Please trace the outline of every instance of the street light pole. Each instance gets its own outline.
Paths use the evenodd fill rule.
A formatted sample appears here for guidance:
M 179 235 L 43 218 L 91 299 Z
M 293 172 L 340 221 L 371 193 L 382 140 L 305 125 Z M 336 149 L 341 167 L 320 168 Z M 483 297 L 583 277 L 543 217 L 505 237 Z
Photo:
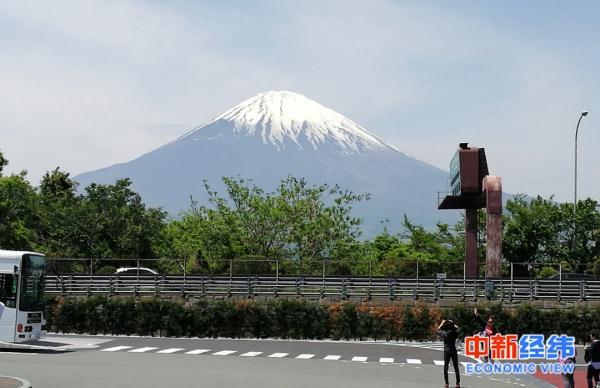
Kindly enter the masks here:
M 578 132 L 580 124 L 582 118 L 588 115 L 588 111 L 584 111 L 580 113 L 580 116 L 576 127 L 575 140 L 575 155 L 574 178 L 574 218 L 573 220 L 574 224 L 573 245 L 573 249 L 574 253 L 576 249 L 576 232 L 577 234 L 576 226 L 577 228 L 576 221 L 577 197 L 577 144 Z
M 576 214 L 577 202 L 577 146 L 578 132 L 580 124 L 582 118 L 588 115 L 588 111 L 583 111 L 580 115 L 576 128 L 575 139 L 575 158 L 574 179 L 574 214 Z

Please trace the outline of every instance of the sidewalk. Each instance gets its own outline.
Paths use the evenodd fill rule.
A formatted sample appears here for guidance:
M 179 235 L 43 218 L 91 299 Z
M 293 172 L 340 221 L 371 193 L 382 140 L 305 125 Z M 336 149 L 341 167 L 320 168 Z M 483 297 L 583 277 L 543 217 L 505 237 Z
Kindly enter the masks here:
M 31 384 L 27 381 L 23 379 L 13 377 L 1 376 L 0 377 L 0 388 L 31 388 Z
M 575 381 L 575 387 L 587 387 L 587 381 L 586 377 L 587 371 L 587 366 L 577 366 L 574 373 Z M 560 375 L 544 375 L 537 372 L 535 376 L 542 380 L 555 385 L 558 387 L 563 387 L 562 376 Z

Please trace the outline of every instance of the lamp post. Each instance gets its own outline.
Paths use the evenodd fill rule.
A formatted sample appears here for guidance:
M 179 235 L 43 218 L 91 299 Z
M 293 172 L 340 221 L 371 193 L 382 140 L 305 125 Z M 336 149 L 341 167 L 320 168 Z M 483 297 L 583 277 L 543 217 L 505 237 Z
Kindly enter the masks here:
M 582 118 L 588 115 L 588 111 L 584 111 L 580 113 L 580 116 L 576 127 L 575 140 L 575 155 L 574 178 L 574 217 L 573 221 L 574 223 L 573 246 L 574 253 L 576 249 L 576 220 L 577 198 L 577 144 L 578 132 L 580 124 Z
M 588 115 L 588 111 L 584 111 L 580 113 L 580 116 L 576 127 L 575 140 L 575 158 L 574 179 L 574 214 L 576 214 L 577 202 L 577 144 L 578 132 L 580 124 L 582 118 Z

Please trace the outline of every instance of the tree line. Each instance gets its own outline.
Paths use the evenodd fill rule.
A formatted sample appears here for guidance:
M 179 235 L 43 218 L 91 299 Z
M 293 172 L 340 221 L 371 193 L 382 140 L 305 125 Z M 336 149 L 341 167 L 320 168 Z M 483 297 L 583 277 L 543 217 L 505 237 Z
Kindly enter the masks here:
M 169 216 L 164 210 L 147 206 L 134 190 L 130 179 L 121 179 L 112 184 L 91 184 L 81 190 L 69 173 L 57 168 L 46 173 L 36 187 L 26 179 L 26 172 L 4 176 L 3 169 L 8 163 L 0 151 L 0 248 L 7 249 L 40 251 L 51 257 L 90 258 L 99 260 L 97 271 L 112 272 L 119 263 L 99 259 L 153 259 L 152 266 L 163 272 L 178 273 L 184 270 L 196 273 L 225 271 L 233 260 L 247 272 L 266 273 L 276 265 L 281 273 L 296 274 L 318 272 L 325 259 L 329 269 L 337 274 L 416 275 L 417 261 L 421 273 L 449 272 L 459 274 L 464 260 L 464 228 L 461 220 L 454 225 L 440 223 L 431 231 L 404 217 L 402 233 L 391 234 L 383 221 L 381 232 L 369 239 L 362 235 L 360 219 L 353 215 L 352 205 L 369 199 L 368 194 L 357 194 L 333 184 L 314 185 L 302 178 L 290 176 L 282 180 L 273 192 L 269 192 L 245 178 L 224 178 L 225 191 L 221 194 L 205 183 L 206 206 L 192 199 L 187 210 L 176 216 Z M 561 262 L 565 271 L 600 274 L 600 209 L 597 201 L 589 198 L 578 202 L 576 213 L 570 203 L 558 203 L 551 198 L 516 196 L 508 201 L 504 213 L 503 255 L 505 264 L 526 262 L 532 264 L 515 267 L 519 275 L 550 274 L 557 269 L 551 264 Z M 481 259 L 485 258 L 485 223 L 482 211 L 480 226 Z M 85 270 L 62 262 L 62 271 Z

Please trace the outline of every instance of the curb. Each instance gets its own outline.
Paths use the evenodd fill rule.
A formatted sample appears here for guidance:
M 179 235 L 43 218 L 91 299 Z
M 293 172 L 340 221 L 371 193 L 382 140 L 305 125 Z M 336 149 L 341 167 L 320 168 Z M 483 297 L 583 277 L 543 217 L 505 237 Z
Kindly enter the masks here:
M 30 388 L 32 387 L 30 382 L 24 379 L 16 377 L 4 376 L 0 376 L 0 387 L 21 388 Z

